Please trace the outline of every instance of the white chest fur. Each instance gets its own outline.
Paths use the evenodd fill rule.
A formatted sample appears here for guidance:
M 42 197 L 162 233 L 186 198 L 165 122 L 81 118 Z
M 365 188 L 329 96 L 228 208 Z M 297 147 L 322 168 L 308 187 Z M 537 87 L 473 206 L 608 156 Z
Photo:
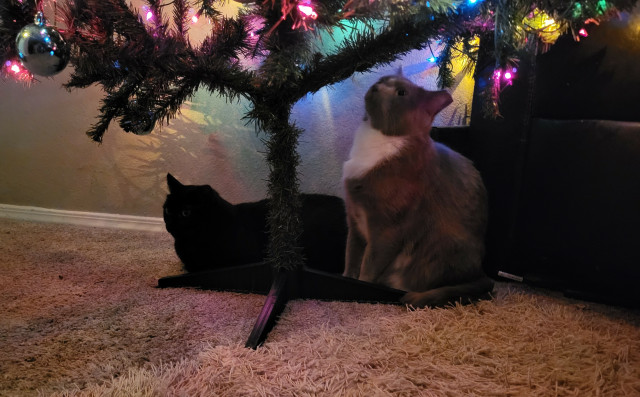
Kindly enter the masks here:
M 383 161 L 396 155 L 404 146 L 406 142 L 406 138 L 401 136 L 385 136 L 382 132 L 371 127 L 369 121 L 364 121 L 360 126 L 356 132 L 348 160 L 343 164 L 343 180 L 362 177 L 370 170 Z

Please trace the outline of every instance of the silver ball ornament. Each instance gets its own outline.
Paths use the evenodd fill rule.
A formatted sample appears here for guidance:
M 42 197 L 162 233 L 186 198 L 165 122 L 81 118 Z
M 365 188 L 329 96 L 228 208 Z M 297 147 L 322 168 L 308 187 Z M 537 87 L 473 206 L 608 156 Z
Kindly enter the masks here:
M 37 12 L 34 23 L 26 26 L 20 31 L 16 38 L 16 48 L 20 59 L 23 66 L 32 73 L 41 76 L 51 76 L 56 74 L 63 70 L 69 62 L 70 56 L 70 47 L 64 40 L 55 27 L 47 26 L 42 12 Z
M 137 135 L 148 135 L 153 131 L 156 121 L 153 112 L 141 106 L 136 99 L 132 99 L 129 103 L 124 116 L 120 121 L 121 128 L 126 132 L 133 133 Z

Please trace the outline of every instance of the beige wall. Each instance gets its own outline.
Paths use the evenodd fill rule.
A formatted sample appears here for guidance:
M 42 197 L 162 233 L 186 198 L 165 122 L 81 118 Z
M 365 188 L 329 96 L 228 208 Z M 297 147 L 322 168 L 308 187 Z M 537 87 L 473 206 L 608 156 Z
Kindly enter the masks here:
M 68 92 L 61 88 L 70 71 L 69 67 L 60 74 L 27 88 L 21 83 L 0 80 L 0 203 L 58 209 L 160 217 L 166 190 L 165 176 L 168 171 L 186 184 L 210 184 L 232 203 L 265 198 L 267 169 L 264 159 L 263 134 L 255 134 L 253 126 L 245 126 L 242 117 L 248 105 L 243 102 L 231 104 L 205 91 L 199 91 L 192 101 L 184 105 L 180 117 L 149 135 L 140 136 L 124 133 L 115 122 L 106 134 L 102 146 L 95 143 L 84 134 L 97 117 L 102 93 L 98 87 Z M 298 147 L 301 157 L 300 176 L 302 191 L 342 195 L 340 179 L 342 164 L 349 152 L 353 133 L 363 114 L 363 95 L 370 85 L 382 75 L 394 72 L 402 64 L 405 75 L 429 89 L 435 89 L 435 71 L 425 60 L 429 54 L 414 52 L 401 61 L 373 73 L 358 75 L 306 98 L 295 106 L 293 116 L 297 125 L 305 130 Z M 473 83 L 470 77 L 459 76 L 457 84 L 452 90 L 455 102 L 437 118 L 436 125 L 463 125 L 466 121 L 465 114 L 469 114 Z

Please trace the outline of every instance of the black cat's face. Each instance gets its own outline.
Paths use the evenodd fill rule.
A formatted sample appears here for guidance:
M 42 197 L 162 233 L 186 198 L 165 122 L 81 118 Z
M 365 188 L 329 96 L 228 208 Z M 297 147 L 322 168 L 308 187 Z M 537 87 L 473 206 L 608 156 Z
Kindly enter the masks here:
M 414 84 L 400 75 L 384 76 L 369 89 L 365 96 L 365 106 L 367 114 L 373 128 L 380 130 L 383 134 L 397 136 L 429 131 L 435 115 L 452 102 L 451 95 L 445 91 L 428 91 Z
M 196 233 L 196 229 L 200 228 L 203 220 L 207 218 L 206 215 L 207 206 L 203 199 L 206 195 L 205 189 L 194 189 L 200 186 L 185 186 L 183 191 L 170 193 L 167 197 L 163 206 L 163 215 L 165 223 L 167 229 L 172 235 L 189 233 L 190 232 Z
M 175 237 L 176 235 L 185 236 L 195 236 L 204 232 L 214 223 L 212 217 L 219 200 L 222 200 L 210 186 L 204 185 L 199 186 L 191 185 L 183 185 L 169 174 L 168 177 L 169 192 L 163 206 L 163 215 L 167 231 Z

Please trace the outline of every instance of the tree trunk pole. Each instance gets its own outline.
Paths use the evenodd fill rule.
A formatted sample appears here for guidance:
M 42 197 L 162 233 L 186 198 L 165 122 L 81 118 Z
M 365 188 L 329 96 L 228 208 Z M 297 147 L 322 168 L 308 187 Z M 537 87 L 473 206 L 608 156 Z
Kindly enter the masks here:
M 301 210 L 301 203 L 299 195 L 299 183 L 297 169 L 300 159 L 297 149 L 298 139 L 302 131 L 289 122 L 291 106 L 283 105 L 274 110 L 274 118 L 268 123 L 264 124 L 268 126 L 267 133 L 269 138 L 266 143 L 267 149 L 267 161 L 269 168 L 268 192 L 271 199 L 268 219 L 269 241 L 267 257 L 276 270 L 292 270 L 299 269 L 302 265 L 304 260 L 301 249 L 298 245 L 299 238 L 302 233 Z

